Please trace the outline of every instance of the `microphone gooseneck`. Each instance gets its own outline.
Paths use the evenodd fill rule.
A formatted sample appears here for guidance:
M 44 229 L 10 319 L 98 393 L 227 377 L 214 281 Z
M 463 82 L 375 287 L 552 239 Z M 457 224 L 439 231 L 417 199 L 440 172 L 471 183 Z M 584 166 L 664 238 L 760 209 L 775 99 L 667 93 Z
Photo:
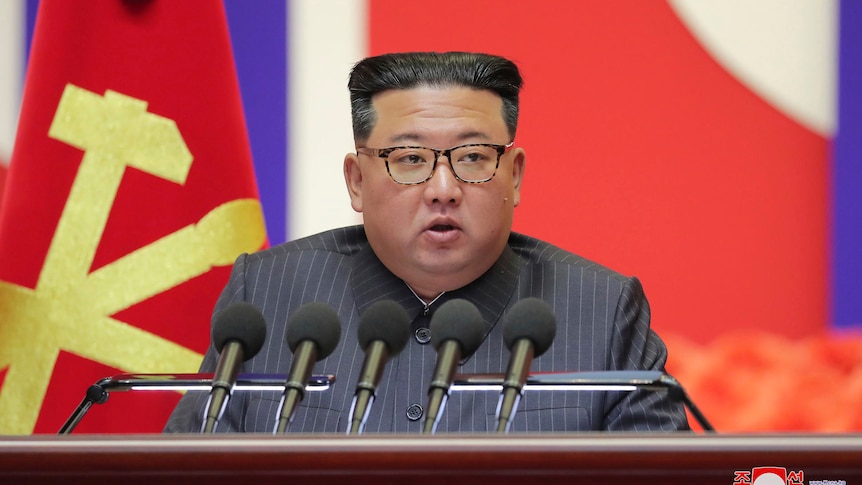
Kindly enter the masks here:
M 428 391 L 429 398 L 423 433 L 434 433 L 444 410 L 457 366 L 461 360 L 470 356 L 477 350 L 483 338 L 483 319 L 477 307 L 465 299 L 454 299 L 443 304 L 432 316 L 430 324 L 431 342 L 438 354 L 437 361 Z
M 212 388 L 207 402 L 202 429 L 203 434 L 213 432 L 227 405 L 242 362 L 250 359 L 256 355 L 262 347 L 266 336 L 266 324 L 262 313 L 253 305 L 242 301 L 229 306 L 216 317 L 212 329 L 212 339 L 214 347 L 220 351 L 212 382 Z
M 350 410 L 347 434 L 359 434 L 363 431 L 387 360 L 396 355 L 405 347 L 409 337 L 409 317 L 402 306 L 390 300 L 383 300 L 372 304 L 361 317 L 358 329 L 358 343 L 365 353 L 365 357 Z
M 291 421 L 296 408 L 304 397 L 306 386 L 316 362 L 329 356 L 337 345 L 341 334 L 341 324 L 337 314 L 327 303 L 313 302 L 301 306 L 288 321 L 286 335 L 288 346 L 294 355 L 279 406 L 278 419 L 274 433 L 284 433 Z
M 556 331 L 556 320 L 552 310 L 548 304 L 537 298 L 526 298 L 516 303 L 503 319 L 503 336 L 505 344 L 511 353 L 510 359 L 497 410 L 497 432 L 504 433 L 508 432 L 522 394 L 523 387 L 528 377 L 533 358 L 542 355 L 552 344 Z

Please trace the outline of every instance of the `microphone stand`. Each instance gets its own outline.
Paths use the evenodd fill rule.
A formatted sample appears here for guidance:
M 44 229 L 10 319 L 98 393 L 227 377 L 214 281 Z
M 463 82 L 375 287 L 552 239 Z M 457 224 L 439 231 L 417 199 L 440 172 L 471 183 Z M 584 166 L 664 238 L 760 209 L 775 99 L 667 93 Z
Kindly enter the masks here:
M 534 373 L 529 375 L 523 387 L 523 391 L 536 390 L 565 391 L 569 390 L 582 391 L 625 391 L 642 390 L 668 392 L 669 397 L 676 402 L 682 402 L 705 432 L 715 432 L 714 428 L 687 394 L 681 384 L 673 377 L 660 371 L 591 371 L 589 372 L 560 372 Z M 503 388 L 506 376 L 502 374 L 456 374 L 450 391 L 493 391 L 500 392 Z
M 190 390 L 209 391 L 212 387 L 213 373 L 197 373 L 195 374 L 123 374 L 102 378 L 88 388 L 84 399 L 59 430 L 58 434 L 70 434 L 93 405 L 107 402 L 110 392 L 141 391 L 186 391 Z M 239 374 L 233 389 L 245 391 L 252 390 L 275 391 L 283 392 L 285 388 L 285 379 L 283 375 L 267 374 Z M 327 391 L 335 381 L 335 375 L 311 375 L 306 386 L 306 391 Z
M 681 384 L 671 376 L 658 371 L 596 371 L 592 372 L 564 372 L 534 373 L 529 375 L 523 388 L 525 392 L 533 390 L 563 391 L 567 390 L 586 391 L 631 391 L 640 389 L 651 391 L 668 392 L 671 399 L 684 404 L 704 431 L 715 432 L 714 428 L 687 394 Z M 121 374 L 101 379 L 88 388 L 83 400 L 61 428 L 58 434 L 70 434 L 93 405 L 107 402 L 110 392 L 140 391 L 188 390 L 207 391 L 211 389 L 213 373 L 198 373 L 194 374 Z M 505 378 L 505 374 L 455 374 L 450 392 L 477 391 L 501 391 Z M 284 392 L 285 380 L 283 375 L 259 374 L 240 374 L 234 387 L 237 391 L 260 390 Z M 305 391 L 327 391 L 335 381 L 335 375 L 311 375 Z
M 58 434 L 69 434 L 86 414 L 93 404 L 102 404 L 106 402 L 108 398 L 108 394 L 102 386 L 97 383 L 88 388 L 84 399 L 60 429 Z

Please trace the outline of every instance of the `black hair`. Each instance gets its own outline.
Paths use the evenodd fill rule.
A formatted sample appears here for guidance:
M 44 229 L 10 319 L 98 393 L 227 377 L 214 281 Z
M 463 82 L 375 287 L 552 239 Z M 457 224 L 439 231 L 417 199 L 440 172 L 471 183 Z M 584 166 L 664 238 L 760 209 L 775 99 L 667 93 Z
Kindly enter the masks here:
M 376 122 L 376 117 L 371 100 L 375 94 L 392 89 L 408 89 L 420 86 L 442 87 L 451 86 L 462 86 L 480 90 L 489 90 L 499 95 L 503 102 L 503 115 L 510 137 L 514 139 L 518 121 L 519 95 L 523 80 L 516 65 L 511 61 L 500 56 L 478 53 L 454 52 L 438 53 L 434 51 L 386 54 L 367 58 L 357 63 L 352 69 L 348 85 L 350 93 L 354 139 L 358 141 L 367 140 Z

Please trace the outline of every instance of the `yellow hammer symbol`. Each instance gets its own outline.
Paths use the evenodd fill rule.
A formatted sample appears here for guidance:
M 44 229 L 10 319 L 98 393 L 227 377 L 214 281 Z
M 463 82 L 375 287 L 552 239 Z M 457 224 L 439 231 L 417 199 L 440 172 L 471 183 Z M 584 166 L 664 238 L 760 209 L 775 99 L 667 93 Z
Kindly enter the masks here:
M 175 183 L 184 184 L 194 160 L 173 120 L 147 112 L 147 103 L 109 90 L 101 96 L 70 84 L 65 88 L 48 135 L 85 152 L 34 290 L 0 280 L 0 369 L 9 368 L 0 393 L 0 434 L 25 434 L 33 432 L 59 352 L 63 350 L 128 372 L 149 373 L 195 372 L 203 356 L 175 343 L 111 317 L 118 312 L 209 271 L 214 266 L 230 265 L 238 254 L 258 250 L 266 239 L 261 207 L 256 199 L 238 199 L 222 204 L 195 222 L 94 271 L 89 271 L 127 165 Z

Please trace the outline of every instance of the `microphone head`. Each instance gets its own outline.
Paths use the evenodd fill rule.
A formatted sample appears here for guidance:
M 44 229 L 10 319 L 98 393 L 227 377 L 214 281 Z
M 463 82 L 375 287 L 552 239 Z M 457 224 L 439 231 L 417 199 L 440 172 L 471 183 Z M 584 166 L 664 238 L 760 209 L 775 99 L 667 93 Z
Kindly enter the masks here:
M 409 339 L 410 323 L 408 315 L 402 306 L 392 300 L 382 300 L 372 304 L 361 317 L 358 328 L 358 343 L 362 349 L 366 349 L 372 341 L 381 340 L 387 345 L 390 357 L 398 354 L 404 347 Z
M 341 324 L 337 313 L 327 304 L 320 302 L 311 302 L 301 306 L 288 320 L 286 334 L 286 340 L 291 351 L 295 352 L 297 347 L 302 341 L 309 340 L 317 346 L 318 361 L 330 355 L 337 345 L 340 338 Z
M 433 314 L 430 324 L 432 345 L 439 351 L 441 345 L 448 340 L 455 340 L 460 346 L 462 359 L 470 356 L 478 349 L 483 337 L 483 322 L 481 314 L 475 305 L 465 299 L 453 299 L 445 303 Z
M 212 342 L 220 353 L 227 342 L 233 340 L 239 342 L 243 348 L 243 360 L 249 360 L 259 352 L 263 345 L 266 335 L 266 324 L 262 313 L 254 306 L 245 302 L 237 302 L 229 306 L 216 317 L 212 327 Z
M 523 339 L 529 339 L 534 345 L 534 358 L 542 355 L 552 344 L 556 331 L 556 319 L 550 306 L 541 299 L 532 297 L 519 300 L 503 318 L 503 336 L 506 347 L 511 350 L 516 341 Z

